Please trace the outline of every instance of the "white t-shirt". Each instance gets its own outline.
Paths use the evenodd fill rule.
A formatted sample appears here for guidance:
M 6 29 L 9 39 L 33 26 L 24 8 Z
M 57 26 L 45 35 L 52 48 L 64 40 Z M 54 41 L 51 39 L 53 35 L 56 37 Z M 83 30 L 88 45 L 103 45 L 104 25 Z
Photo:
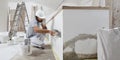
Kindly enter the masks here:
M 39 40 L 44 40 L 44 35 L 46 35 L 42 33 L 38 33 L 34 32 L 33 26 L 34 27 L 35 26 L 39 26 L 37 27 L 42 28 L 41 25 L 41 23 L 36 20 L 34 20 L 30 22 L 27 32 L 27 37 L 30 38 L 34 36 L 35 37 L 41 39 Z

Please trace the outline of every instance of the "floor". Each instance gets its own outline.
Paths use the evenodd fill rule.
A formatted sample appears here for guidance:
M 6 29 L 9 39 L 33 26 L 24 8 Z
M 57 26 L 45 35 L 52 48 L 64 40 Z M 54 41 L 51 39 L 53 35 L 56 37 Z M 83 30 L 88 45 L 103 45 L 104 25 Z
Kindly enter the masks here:
M 32 55 L 28 56 L 18 54 L 10 60 L 55 60 L 53 53 L 51 49 L 52 48 L 45 48 L 44 50 L 36 48 L 33 48 Z
M 78 55 L 76 53 L 72 52 L 68 53 L 64 53 L 63 56 L 64 54 L 63 59 L 66 60 L 98 60 L 96 58 L 92 59 L 86 59 L 78 57 Z
M 29 56 L 22 55 L 17 52 L 19 51 L 15 51 L 18 49 L 16 48 L 20 46 L 11 46 L 13 45 L 9 46 L 5 45 L 0 45 L 0 49 L 1 47 L 0 51 L 1 49 L 0 54 L 1 55 L 0 60 L 55 60 L 55 58 L 52 51 L 50 46 L 45 46 L 46 48 L 44 50 L 33 47 L 32 48 L 32 54 Z M 63 59 L 66 60 L 98 60 L 96 59 L 78 59 L 78 57 L 74 57 L 73 59 L 73 54 L 70 54 L 69 58 L 70 57 L 69 59 Z M 75 53 L 74 56 L 76 56 Z M 8 52 L 8 50 L 9 50 L 9 51 Z M 6 55 L 6 53 L 7 53 L 7 54 Z M 64 55 L 64 57 L 65 57 L 65 56 Z M 66 57 L 67 57 L 67 56 L 66 55 Z M 12 58 L 11 59 L 11 57 L 12 57 Z

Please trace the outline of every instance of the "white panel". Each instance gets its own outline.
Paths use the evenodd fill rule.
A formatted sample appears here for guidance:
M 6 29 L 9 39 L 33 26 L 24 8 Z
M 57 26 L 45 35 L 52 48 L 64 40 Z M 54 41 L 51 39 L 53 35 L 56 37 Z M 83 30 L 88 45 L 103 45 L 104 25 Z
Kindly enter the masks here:
M 54 38 L 53 36 L 52 45 L 52 46 L 56 54 L 59 58 L 59 60 L 63 60 L 63 36 L 60 38 Z M 62 14 L 64 13 L 60 12 L 55 18 L 54 20 L 54 24 L 53 29 L 56 29 L 60 31 L 61 33 L 62 36 L 63 34 L 62 35 L 63 31 L 63 15 Z
M 67 9 L 63 11 L 63 19 L 64 25 L 63 28 L 64 26 L 63 30 L 64 32 L 63 31 L 64 35 L 64 41 L 68 40 L 78 35 L 79 34 L 85 34 L 83 33 L 88 34 L 96 34 L 96 33 L 98 29 L 102 29 L 104 27 L 105 28 L 109 28 L 109 10 L 99 10 L 89 9 L 91 10 L 87 9 L 80 9 L 82 10 L 78 9 L 74 10 L 75 9 L 71 10 L 73 9 L 69 10 L 71 9 L 67 10 Z

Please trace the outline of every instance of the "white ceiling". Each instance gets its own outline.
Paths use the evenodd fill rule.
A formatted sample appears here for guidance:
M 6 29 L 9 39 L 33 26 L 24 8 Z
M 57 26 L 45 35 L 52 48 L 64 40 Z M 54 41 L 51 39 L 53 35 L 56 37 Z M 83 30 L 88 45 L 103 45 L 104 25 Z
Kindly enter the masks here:
M 53 13 L 59 6 L 60 4 L 61 6 L 61 3 L 65 0 L 7 0 L 10 2 L 23 2 L 21 1 L 26 2 L 30 2 L 37 3 L 43 6 L 43 8 L 46 14 L 49 15 Z
M 74 6 L 78 5 L 81 6 L 79 5 L 86 6 L 91 6 L 92 4 L 99 5 L 102 3 L 104 3 L 102 2 L 106 0 L 7 0 L 10 2 L 23 2 L 21 1 L 26 2 L 34 2 L 45 6 L 46 7 L 50 8 L 54 10 L 64 1 L 65 4 L 70 5 L 76 5 Z
M 64 2 L 64 5 L 68 5 L 71 6 L 69 5 L 74 6 L 94 6 L 92 5 L 97 6 L 101 3 L 98 2 L 102 1 L 106 1 L 104 0 L 7 0 L 10 2 L 23 2 L 21 1 L 26 2 L 30 2 L 37 3 L 43 6 L 44 11 L 46 15 L 51 15 L 55 10 L 56 12 L 56 10 L 61 4 L 62 3 Z M 103 5 L 103 4 L 102 3 L 102 5 Z
M 62 0 L 9 0 L 9 2 L 23 2 L 21 1 L 26 2 L 33 2 L 38 3 L 51 8 L 54 9 L 56 9 L 61 3 L 62 2 L 64 1 Z

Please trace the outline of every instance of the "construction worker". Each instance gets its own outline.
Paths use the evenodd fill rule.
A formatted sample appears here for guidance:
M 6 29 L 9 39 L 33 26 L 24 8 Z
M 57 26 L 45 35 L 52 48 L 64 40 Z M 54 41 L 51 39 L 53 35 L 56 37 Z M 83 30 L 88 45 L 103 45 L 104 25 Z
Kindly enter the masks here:
M 27 37 L 30 38 L 31 42 L 31 45 L 35 47 L 44 49 L 44 44 L 45 34 L 48 33 L 53 36 L 53 35 L 56 33 L 52 31 L 47 29 L 46 25 L 45 24 L 45 16 L 43 11 L 42 10 L 38 10 L 37 12 L 36 10 L 35 19 L 36 20 L 32 20 L 29 25 L 27 32 Z

